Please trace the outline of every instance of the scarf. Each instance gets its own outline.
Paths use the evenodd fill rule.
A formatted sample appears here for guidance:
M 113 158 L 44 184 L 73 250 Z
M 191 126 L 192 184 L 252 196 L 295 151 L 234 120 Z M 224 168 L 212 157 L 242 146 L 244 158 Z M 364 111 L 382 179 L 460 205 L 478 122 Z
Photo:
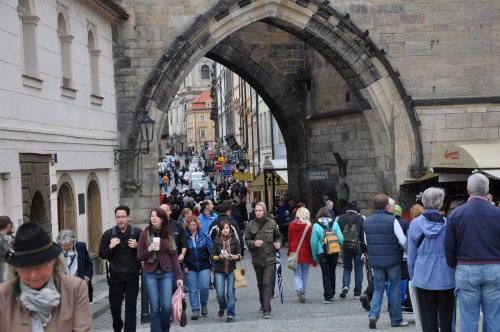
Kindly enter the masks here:
M 231 254 L 231 247 L 230 249 L 231 236 L 230 234 L 226 236 L 225 236 L 221 234 L 221 237 L 223 245 L 223 250 L 227 251 L 230 256 Z M 229 273 L 230 262 L 232 262 L 228 259 L 225 259 L 225 273 Z
M 66 267 L 65 274 L 72 276 L 76 276 L 78 269 L 77 255 L 74 245 L 71 250 L 68 252 L 63 251 L 64 256 L 66 259 L 67 266 Z
M 327 217 L 322 217 L 318 219 L 318 222 L 325 227 L 328 228 L 330 223 L 332 222 L 332 219 Z
M 32 324 L 32 332 L 44 332 L 43 324 L 47 324 L 51 321 L 53 309 L 60 304 L 60 295 L 54 286 L 53 276 L 46 285 L 40 290 L 36 290 L 23 283 L 21 279 L 19 279 L 20 287 L 21 291 L 20 300 L 23 306 L 26 308 L 30 315 Z
M 146 246 L 150 246 L 148 245 L 153 242 L 153 237 L 161 237 L 161 226 L 155 226 L 153 225 L 151 230 L 150 228 L 147 234 L 149 235 L 146 240 Z M 176 247 L 175 241 L 171 235 L 169 233 L 168 239 L 162 238 L 160 242 L 160 250 L 162 246 L 162 243 L 165 243 L 164 248 L 169 251 L 168 247 L 172 251 L 176 251 L 177 249 L 177 245 Z M 153 250 L 150 257 L 148 258 L 147 262 L 151 263 L 155 261 L 157 258 L 157 251 Z

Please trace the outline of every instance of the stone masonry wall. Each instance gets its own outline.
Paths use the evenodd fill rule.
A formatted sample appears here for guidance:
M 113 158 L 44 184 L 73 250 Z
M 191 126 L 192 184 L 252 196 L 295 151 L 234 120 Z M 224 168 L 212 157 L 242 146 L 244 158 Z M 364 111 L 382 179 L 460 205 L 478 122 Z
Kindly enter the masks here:
M 477 144 L 500 143 L 500 105 L 481 104 L 479 105 L 452 105 L 437 107 L 421 107 L 416 109 L 422 124 L 422 136 L 424 151 L 424 161 L 427 166 L 434 156 L 435 152 L 445 145 L 452 144 Z

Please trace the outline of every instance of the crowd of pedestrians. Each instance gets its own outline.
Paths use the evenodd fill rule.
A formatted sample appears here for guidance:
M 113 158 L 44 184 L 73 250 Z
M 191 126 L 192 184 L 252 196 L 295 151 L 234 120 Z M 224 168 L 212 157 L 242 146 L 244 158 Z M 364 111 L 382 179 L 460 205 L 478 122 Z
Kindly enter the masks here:
M 409 325 L 402 317 L 402 300 L 407 292 L 412 294 L 416 325 L 424 331 L 455 331 L 458 300 L 461 331 L 476 331 L 482 310 L 484 331 L 495 331 L 500 317 L 500 299 L 497 294 L 500 287 L 500 209 L 488 201 L 489 181 L 484 175 L 474 174 L 469 177 L 467 187 L 469 199 L 446 216 L 441 213 L 445 197 L 444 189 L 431 187 L 423 192 L 420 205 L 413 206 L 411 223 L 402 217 L 402 210 L 394 200 L 383 194 L 376 195 L 373 200 L 374 213 L 368 217 L 363 216 L 355 200 L 348 200 L 345 213 L 335 217 L 333 202 L 327 196 L 313 221 L 307 206 L 284 197 L 270 212 L 263 202 L 253 202 L 251 214 L 246 210 L 248 189 L 242 184 L 235 182 L 221 186 L 218 213 L 213 200 L 183 199 L 181 194 L 151 210 L 149 223 L 144 231 L 130 223 L 130 208 L 122 205 L 115 209 L 115 226 L 105 231 L 100 242 L 99 256 L 108 262 L 109 301 L 114 331 L 136 331 L 136 305 L 141 267 L 149 305 L 151 331 L 170 331 L 171 296 L 179 287 L 188 295 L 192 321 L 209 314 L 210 288 L 215 288 L 218 306 L 217 316 L 231 323 L 237 321 L 235 278 L 236 263 L 243 259 L 245 251 L 249 251 L 256 278 L 260 311 L 265 319 L 272 318 L 271 300 L 275 294 L 276 265 L 285 237 L 288 243 L 287 255 L 296 260 L 293 283 L 299 303 L 307 303 L 309 298 L 322 295 L 306 292 L 310 266 L 321 266 L 324 304 L 330 304 L 336 294 L 336 268 L 341 256 L 343 264 L 342 284 L 337 297 L 345 300 L 351 290 L 368 314 L 368 328 L 377 329 L 384 293 L 388 294 L 391 327 L 400 327 Z M 32 222 L 21 225 L 15 238 L 12 231 L 13 224 L 8 217 L 0 216 L 1 267 L 6 280 L 0 286 L 0 331 L 15 331 L 28 321 L 32 331 L 53 330 L 92 330 L 88 303 L 92 300 L 92 283 L 93 267 L 85 244 L 77 241 L 73 230 L 61 230 L 55 244 L 37 222 Z M 367 266 L 368 288 L 362 294 L 363 270 Z M 125 299 L 125 315 L 122 319 L 122 306 Z M 351 276 L 355 284 L 351 289 Z M 199 204 L 199 214 L 194 210 Z

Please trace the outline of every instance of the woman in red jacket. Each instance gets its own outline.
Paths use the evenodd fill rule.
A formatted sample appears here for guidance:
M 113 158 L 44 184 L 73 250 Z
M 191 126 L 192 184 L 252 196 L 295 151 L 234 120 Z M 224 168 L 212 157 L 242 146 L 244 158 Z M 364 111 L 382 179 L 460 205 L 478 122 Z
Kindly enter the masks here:
M 296 218 L 289 224 L 288 235 L 289 245 L 287 255 L 290 255 L 291 252 L 296 252 L 303 234 L 306 229 L 306 233 L 298 254 L 298 262 L 297 267 L 294 272 L 295 289 L 297 293 L 299 301 L 303 304 L 305 302 L 306 288 L 309 269 L 309 265 L 311 264 L 315 267 L 317 263 L 313 260 L 310 243 L 312 228 L 310 221 L 310 211 L 304 207 L 297 209 Z

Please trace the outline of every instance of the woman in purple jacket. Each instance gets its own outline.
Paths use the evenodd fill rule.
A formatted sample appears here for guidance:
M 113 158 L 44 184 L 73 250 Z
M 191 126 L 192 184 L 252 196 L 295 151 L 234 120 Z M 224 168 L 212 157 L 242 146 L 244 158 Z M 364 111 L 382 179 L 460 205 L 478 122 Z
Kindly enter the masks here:
M 164 332 L 170 330 L 170 324 L 171 302 L 174 279 L 177 280 L 177 286 L 182 288 L 183 284 L 182 275 L 178 259 L 174 237 L 169 224 L 167 215 L 163 209 L 158 208 L 151 211 L 149 225 L 140 236 L 137 253 L 137 257 L 140 262 L 144 261 L 144 282 L 148 297 L 150 309 L 150 331 L 160 331 Z M 159 242 L 152 240 L 159 237 Z

